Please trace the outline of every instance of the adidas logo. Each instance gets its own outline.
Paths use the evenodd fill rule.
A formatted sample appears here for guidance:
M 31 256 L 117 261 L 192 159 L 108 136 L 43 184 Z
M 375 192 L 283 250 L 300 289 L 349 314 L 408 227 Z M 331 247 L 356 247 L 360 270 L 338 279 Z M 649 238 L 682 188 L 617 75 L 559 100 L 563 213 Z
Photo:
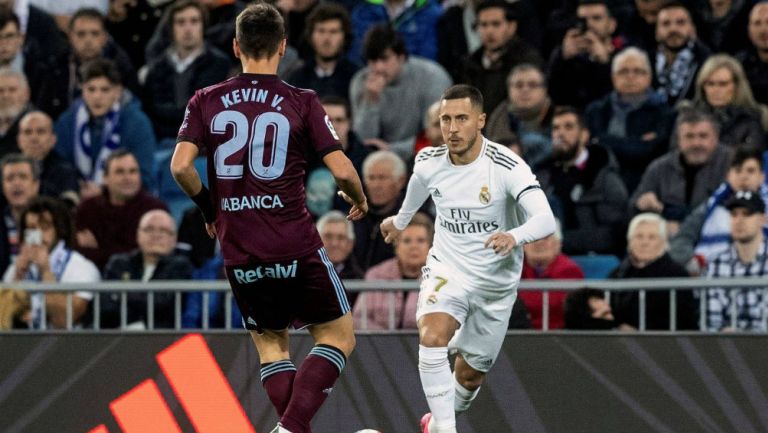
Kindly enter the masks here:
M 333 388 L 331 387 L 332 388 L 327 388 L 322 390 L 322 392 L 328 395 L 332 392 Z
M 437 189 L 434 190 L 433 197 L 438 198 L 442 198 L 442 196 L 439 190 L 439 189 L 435 188 Z

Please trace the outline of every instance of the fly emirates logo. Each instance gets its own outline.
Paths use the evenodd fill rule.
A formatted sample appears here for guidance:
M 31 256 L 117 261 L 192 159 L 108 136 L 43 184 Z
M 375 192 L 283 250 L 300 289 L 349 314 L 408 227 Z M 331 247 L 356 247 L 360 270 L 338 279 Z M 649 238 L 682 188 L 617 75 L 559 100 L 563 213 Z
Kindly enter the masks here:
M 237 212 L 245 210 L 283 208 L 284 206 L 279 195 L 275 194 L 276 195 L 254 195 L 238 197 L 225 197 L 221 199 L 221 204 L 220 208 L 222 211 L 233 212 Z
M 438 214 L 439 226 L 454 234 L 463 234 L 492 233 L 498 231 L 499 227 L 499 223 L 495 221 L 488 221 L 472 220 L 472 214 L 470 210 L 464 209 L 451 208 L 449 210 L 452 221 Z
M 297 260 L 294 260 L 291 264 L 287 265 L 276 264 L 267 266 L 259 266 L 249 269 L 242 269 L 238 268 L 234 269 L 234 275 L 237 282 L 241 284 L 252 283 L 265 278 L 278 279 L 293 278 L 296 276 L 297 264 Z

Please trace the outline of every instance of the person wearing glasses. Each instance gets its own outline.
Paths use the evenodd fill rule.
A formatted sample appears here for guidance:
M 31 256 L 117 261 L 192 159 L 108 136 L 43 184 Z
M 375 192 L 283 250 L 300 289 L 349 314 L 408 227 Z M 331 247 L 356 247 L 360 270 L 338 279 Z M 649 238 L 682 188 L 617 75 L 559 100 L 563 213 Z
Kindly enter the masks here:
M 166 210 L 156 209 L 147 212 L 142 216 L 135 234 L 138 248 L 128 253 L 121 253 L 111 256 L 104 271 L 104 280 L 139 281 L 143 282 L 162 280 L 187 280 L 192 278 L 193 266 L 186 256 L 174 253 L 177 239 L 176 225 L 171 215 Z M 127 315 L 124 329 L 139 330 L 150 328 L 173 328 L 175 316 L 174 314 L 175 297 L 173 292 L 154 293 L 154 317 L 151 325 L 148 316 L 147 301 L 148 293 L 136 291 L 127 293 Z M 120 306 L 122 296 L 118 293 L 101 293 L 101 309 L 100 326 L 104 328 L 121 327 Z
M 616 157 L 620 167 L 620 175 L 631 195 L 639 183 L 645 168 L 652 161 L 667 152 L 674 121 L 674 113 L 668 106 L 662 96 L 651 88 L 652 71 L 649 59 L 645 52 L 635 47 L 630 47 L 617 54 L 613 59 L 611 69 L 612 92 L 590 104 L 586 109 L 585 118 L 591 135 L 599 144 L 610 149 Z

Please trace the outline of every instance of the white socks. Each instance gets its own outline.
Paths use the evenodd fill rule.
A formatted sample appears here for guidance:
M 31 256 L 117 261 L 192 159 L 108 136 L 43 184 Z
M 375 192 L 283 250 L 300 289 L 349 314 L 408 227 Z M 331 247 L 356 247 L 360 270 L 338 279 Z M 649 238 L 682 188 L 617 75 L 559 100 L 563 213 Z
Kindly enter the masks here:
M 456 428 L 454 408 L 455 391 L 453 375 L 450 369 L 447 347 L 432 348 L 419 345 L 419 372 L 423 388 L 432 416 L 432 421 L 430 425 L 430 433 L 456 433 Z M 437 427 L 434 432 L 432 426 Z
M 475 399 L 479 392 L 479 387 L 473 391 L 471 391 L 462 386 L 454 377 L 455 394 L 454 407 L 454 411 L 458 413 L 465 411 L 469 408 L 473 400 Z

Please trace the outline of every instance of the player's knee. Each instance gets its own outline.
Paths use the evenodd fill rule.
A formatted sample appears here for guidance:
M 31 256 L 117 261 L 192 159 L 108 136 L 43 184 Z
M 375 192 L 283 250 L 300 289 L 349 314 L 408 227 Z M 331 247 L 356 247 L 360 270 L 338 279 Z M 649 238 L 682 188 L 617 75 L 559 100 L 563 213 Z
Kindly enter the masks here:
M 446 332 L 438 327 L 432 327 L 427 325 L 422 327 L 420 334 L 420 344 L 426 347 L 447 347 L 448 343 L 450 340 L 450 335 Z
M 460 369 L 462 370 L 457 369 L 455 373 L 456 375 L 456 380 L 465 388 L 469 390 L 474 390 L 478 388 L 482 385 L 484 378 L 485 374 L 471 368 Z

